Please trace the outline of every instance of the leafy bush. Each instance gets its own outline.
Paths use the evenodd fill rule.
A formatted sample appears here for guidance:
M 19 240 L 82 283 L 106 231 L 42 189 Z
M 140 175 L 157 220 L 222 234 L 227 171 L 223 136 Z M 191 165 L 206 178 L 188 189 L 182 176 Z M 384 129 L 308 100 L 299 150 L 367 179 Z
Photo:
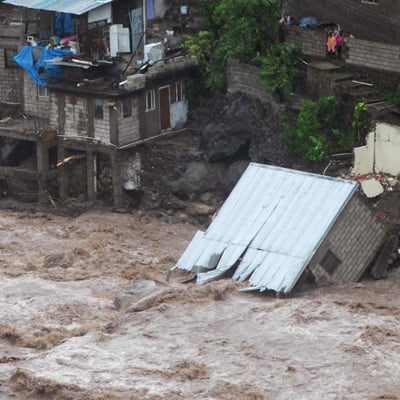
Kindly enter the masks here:
M 314 101 L 308 100 L 304 100 L 302 104 L 301 109 L 297 117 L 295 126 L 285 123 L 282 124 L 284 135 L 289 141 L 291 149 L 295 155 L 297 154 L 311 161 L 321 161 L 327 156 L 327 145 L 326 138 L 319 133 L 321 126 L 317 118 L 318 106 Z
M 318 115 L 324 127 L 330 129 L 334 129 L 338 128 L 340 119 L 339 118 L 339 111 L 340 105 L 336 97 L 332 96 L 326 96 L 328 97 L 323 97 L 318 100 Z
M 358 103 L 357 103 L 354 109 L 352 127 L 354 130 L 357 136 L 359 142 L 362 134 L 366 134 L 368 129 L 369 129 L 368 112 L 368 108 L 365 102 L 360 102 Z
M 264 54 L 276 39 L 278 28 L 280 12 L 280 0 L 201 0 L 202 12 L 206 19 L 205 31 L 199 33 L 198 37 L 186 38 L 185 45 L 189 52 L 199 58 L 199 66 L 201 70 L 201 79 L 203 87 L 211 93 L 218 90 L 224 90 L 226 85 L 225 74 L 226 63 L 231 58 L 238 58 L 243 61 L 248 61 L 254 58 L 257 52 Z
M 266 87 L 273 93 L 280 94 L 286 93 L 287 95 L 292 90 L 293 80 L 298 71 L 298 66 L 302 58 L 300 47 L 294 43 L 275 43 L 267 54 L 258 58 L 261 62 L 261 69 L 260 76 L 265 83 Z
M 400 108 L 400 85 L 396 88 L 395 92 L 390 95 L 385 99 L 385 103 L 391 106 L 392 106 Z

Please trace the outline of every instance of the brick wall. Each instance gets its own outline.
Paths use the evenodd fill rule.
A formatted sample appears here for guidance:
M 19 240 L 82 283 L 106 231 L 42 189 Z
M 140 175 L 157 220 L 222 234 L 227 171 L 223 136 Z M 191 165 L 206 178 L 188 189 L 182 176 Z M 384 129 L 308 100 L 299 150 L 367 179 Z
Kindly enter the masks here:
M 396 45 L 387 44 L 354 38 L 346 38 L 346 42 L 344 54 L 344 60 L 346 64 L 356 67 L 394 73 L 400 73 L 400 46 Z M 326 59 L 325 45 L 326 41 L 326 36 L 324 32 L 317 30 L 303 29 L 297 26 L 286 26 L 282 29 L 285 42 L 294 42 L 299 43 L 303 53 L 307 56 L 313 57 L 321 59 Z
M 140 135 L 139 128 L 140 128 L 138 111 L 138 98 L 131 98 L 132 115 L 129 117 L 123 118 L 123 110 L 122 101 L 119 102 L 118 110 L 120 110 L 119 115 L 118 131 L 119 133 L 119 147 L 133 142 L 140 139 Z
M 365 67 L 378 70 L 400 73 L 400 46 L 368 41 L 357 39 L 349 39 L 347 45 L 347 51 L 346 64 Z
M 7 62 L 6 58 L 10 61 L 13 54 L 16 54 L 23 37 L 23 25 L 0 25 L 0 101 L 15 102 L 22 103 L 23 101 L 21 80 L 22 74 L 22 70 L 14 63 Z
M 398 0 L 380 0 L 378 4 L 370 4 L 357 0 L 287 0 L 286 3 L 289 9 L 289 14 L 294 17 L 299 21 L 301 17 L 310 16 L 316 17 L 321 21 L 332 21 L 338 23 L 345 32 L 351 32 L 357 38 L 395 44 L 400 41 L 399 19 L 400 15 L 400 4 Z
M 42 119 L 45 121 L 50 121 L 51 98 L 47 89 L 48 88 L 42 88 L 43 92 L 39 92 L 38 85 L 25 73 L 23 73 L 23 85 L 24 107 L 24 112 L 29 116 L 30 116 Z
M 318 58 L 326 58 L 326 34 L 322 31 L 306 29 L 303 29 L 297 26 L 285 26 L 283 29 L 283 35 L 286 42 L 298 43 L 304 55 L 310 56 Z
M 350 201 L 327 236 L 311 262 L 309 267 L 318 280 L 329 281 L 354 280 L 355 281 L 359 280 L 365 269 L 370 263 L 383 243 L 386 234 L 381 224 L 377 221 L 375 216 L 361 201 L 356 195 Z M 325 270 L 321 265 L 321 261 L 326 254 L 329 249 L 341 262 L 331 276 Z
M 262 101 L 270 103 L 272 96 L 265 88 L 264 84 L 259 76 L 259 68 L 248 64 L 241 63 L 235 59 L 228 62 L 227 71 L 227 87 L 228 93 L 233 93 L 240 92 L 249 94 L 258 98 Z
M 107 104 L 107 103 L 106 99 L 104 102 L 103 111 L 103 117 L 102 119 L 94 117 L 94 137 L 99 140 L 108 143 L 110 143 L 110 108 Z M 86 115 L 86 120 L 87 118 L 87 113 Z

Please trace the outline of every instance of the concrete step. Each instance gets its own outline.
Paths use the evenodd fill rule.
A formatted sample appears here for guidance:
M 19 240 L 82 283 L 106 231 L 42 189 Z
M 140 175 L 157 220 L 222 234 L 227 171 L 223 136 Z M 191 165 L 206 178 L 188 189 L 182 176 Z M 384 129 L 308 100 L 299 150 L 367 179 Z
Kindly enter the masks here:
M 354 76 L 351 74 L 347 73 L 334 72 L 331 76 L 333 81 L 335 82 L 350 81 L 354 79 Z

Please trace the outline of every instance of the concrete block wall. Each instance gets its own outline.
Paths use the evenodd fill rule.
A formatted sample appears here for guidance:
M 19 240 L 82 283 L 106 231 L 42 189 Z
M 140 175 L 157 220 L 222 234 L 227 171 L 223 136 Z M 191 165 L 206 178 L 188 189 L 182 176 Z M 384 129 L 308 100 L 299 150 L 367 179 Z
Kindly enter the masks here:
M 123 110 L 122 101 L 120 101 L 118 106 L 119 112 L 118 133 L 119 131 L 119 146 L 121 146 L 129 144 L 140 139 L 140 127 L 138 109 L 138 98 L 132 98 L 131 101 L 132 111 L 132 115 L 129 117 L 123 118 Z
M 354 36 L 362 39 L 395 44 L 400 41 L 400 33 L 398 20 L 400 16 L 400 4 L 398 0 L 381 0 L 377 2 L 380 4 L 369 4 L 360 0 L 287 0 L 285 2 L 288 7 L 290 15 L 298 21 L 303 17 L 308 16 L 313 16 L 317 18 L 321 21 L 332 21 L 340 24 L 342 30 L 346 32 L 351 31 Z
M 23 25 L 0 25 L 0 101 L 14 102 L 21 103 L 23 102 L 22 82 L 21 83 L 22 74 L 22 70 L 16 65 L 7 66 L 6 61 L 6 52 L 11 51 L 16 53 L 21 42 L 22 42 L 23 32 Z
M 64 109 L 65 115 L 64 130 L 65 130 L 64 134 L 67 136 L 75 136 L 79 135 L 84 136 L 88 136 L 88 132 L 89 128 L 88 123 L 88 117 L 87 100 L 86 98 L 78 97 L 73 95 L 65 94 L 65 104 Z
M 228 62 L 227 69 L 227 87 L 228 93 L 233 93 L 240 92 L 248 94 L 258 98 L 264 102 L 271 102 L 272 96 L 270 92 L 266 89 L 264 84 L 259 76 L 260 68 L 248 64 L 240 63 L 237 59 L 233 59 Z
M 94 137 L 99 140 L 106 143 L 110 143 L 111 142 L 110 133 L 110 108 L 108 105 L 106 100 L 104 101 L 103 112 L 103 117 L 102 119 L 96 118 L 94 118 Z M 87 110 L 86 113 L 86 119 L 88 118 L 87 115 Z
M 376 217 L 359 198 L 356 194 L 350 201 L 341 214 L 310 263 L 310 268 L 317 280 L 328 281 L 339 281 L 351 280 L 356 281 L 360 279 L 366 268 L 370 263 L 382 245 L 386 237 L 386 233 L 382 225 L 378 222 Z M 341 262 L 331 276 L 328 274 L 320 263 L 329 249 Z
M 344 62 L 349 65 L 366 69 L 391 72 L 392 73 L 400 73 L 400 46 L 396 45 L 353 38 L 346 38 L 344 53 Z M 289 26 L 283 27 L 283 34 L 285 42 L 295 42 L 300 44 L 303 53 L 304 55 L 321 59 L 326 59 L 326 36 L 325 32 L 318 30 L 303 29 L 298 26 Z
M 37 84 L 23 71 L 23 85 L 24 105 L 23 109 L 26 114 L 33 117 L 42 119 L 45 121 L 50 121 L 51 98 L 47 90 L 48 95 L 39 95 L 39 89 Z
M 316 30 L 304 29 L 298 26 L 290 25 L 283 28 L 283 35 L 285 42 L 298 43 L 300 46 L 301 50 L 304 55 L 310 56 L 318 58 L 326 58 L 326 36 L 325 32 Z
M 358 39 L 354 38 L 347 41 L 347 51 L 346 64 L 357 66 L 362 66 L 364 67 L 382 71 L 386 71 L 400 73 L 400 46 L 381 43 Z

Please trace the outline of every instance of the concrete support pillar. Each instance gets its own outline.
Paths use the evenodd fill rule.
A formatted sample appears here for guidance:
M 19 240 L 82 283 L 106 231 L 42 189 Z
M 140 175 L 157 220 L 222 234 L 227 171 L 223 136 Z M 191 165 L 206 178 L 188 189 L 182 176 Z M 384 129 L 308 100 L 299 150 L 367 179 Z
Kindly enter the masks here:
M 96 199 L 96 192 L 95 185 L 96 181 L 94 163 L 94 159 L 95 161 L 94 155 L 92 151 L 87 151 L 86 154 L 87 177 L 87 200 L 90 202 L 94 202 Z
M 38 140 L 36 143 L 37 171 L 38 193 L 38 199 L 39 203 L 44 203 L 48 199 L 46 174 L 49 170 L 49 166 L 48 147 Z

